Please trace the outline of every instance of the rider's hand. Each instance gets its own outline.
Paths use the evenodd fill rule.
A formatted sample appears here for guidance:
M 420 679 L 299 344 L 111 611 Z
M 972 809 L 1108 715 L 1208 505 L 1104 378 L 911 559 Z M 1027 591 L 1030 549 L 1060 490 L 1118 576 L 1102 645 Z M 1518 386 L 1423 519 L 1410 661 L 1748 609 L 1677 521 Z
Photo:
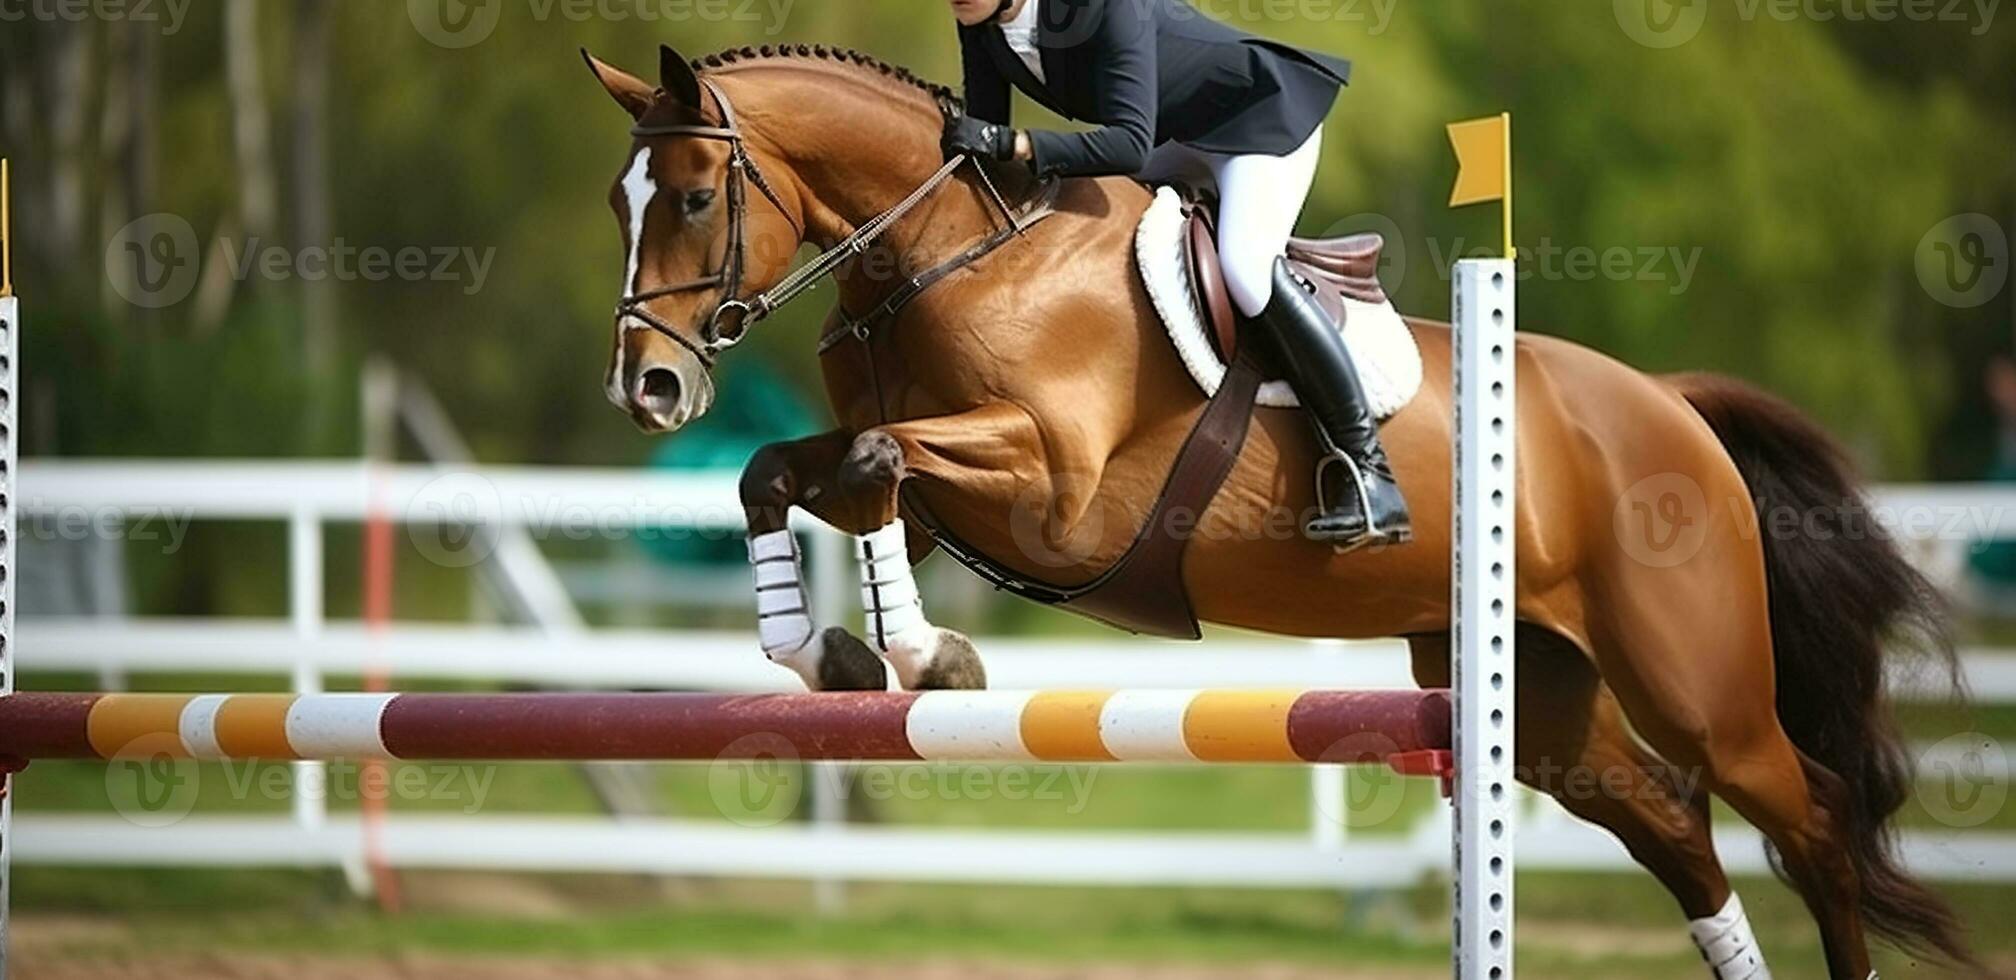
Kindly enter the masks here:
M 946 126 L 941 146 L 947 160 L 961 153 L 988 160 L 1007 161 L 1015 158 L 1016 144 L 1016 131 L 1010 127 L 989 122 L 969 116 L 952 119 Z

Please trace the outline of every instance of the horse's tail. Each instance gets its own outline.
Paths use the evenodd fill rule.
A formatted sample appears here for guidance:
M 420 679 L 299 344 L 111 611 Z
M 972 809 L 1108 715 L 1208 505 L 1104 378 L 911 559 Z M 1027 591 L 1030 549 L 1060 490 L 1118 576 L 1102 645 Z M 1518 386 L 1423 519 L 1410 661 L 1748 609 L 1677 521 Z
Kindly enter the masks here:
M 1891 820 L 1913 790 L 1914 770 L 1885 692 L 1885 647 L 1902 642 L 1930 655 L 1958 684 L 1959 664 L 1948 630 L 1947 605 L 1938 590 L 1908 561 L 1874 518 L 1844 447 L 1792 405 L 1740 381 L 1715 375 L 1689 374 L 1667 378 L 1709 424 L 1742 474 L 1762 521 L 1780 721 L 1799 750 L 1846 782 L 1849 812 L 1840 814 L 1861 887 L 1864 918 L 1873 932 L 1908 952 L 1945 956 L 1960 964 L 1976 963 L 1957 917 L 1943 900 L 1899 866 Z M 1769 534 L 1787 512 L 1800 517 L 1799 534 Z

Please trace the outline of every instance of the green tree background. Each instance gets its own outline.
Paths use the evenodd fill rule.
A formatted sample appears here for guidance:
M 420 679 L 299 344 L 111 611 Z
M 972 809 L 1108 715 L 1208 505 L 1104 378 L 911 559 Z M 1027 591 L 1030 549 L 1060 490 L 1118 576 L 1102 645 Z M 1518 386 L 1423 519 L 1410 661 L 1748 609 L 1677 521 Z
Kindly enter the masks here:
M 660 42 L 691 55 L 743 44 L 814 42 L 856 47 L 940 80 L 957 81 L 951 21 L 940 0 L 602 0 L 490 0 L 496 27 L 470 47 L 440 47 L 416 27 L 415 5 L 385 0 L 259 2 L 255 41 L 276 159 L 289 162 L 285 120 L 305 18 L 327 17 L 329 234 L 353 245 L 495 248 L 487 282 L 334 283 L 333 344 L 303 338 L 300 284 L 256 278 L 241 284 L 217 324 L 199 325 L 189 302 L 151 313 L 122 303 L 106 284 L 104 245 L 126 219 L 163 210 L 186 218 L 206 241 L 227 226 L 237 205 L 225 3 L 196 3 L 178 29 L 114 21 L 11 23 L 0 35 L 6 147 L 17 169 L 17 281 L 34 314 L 27 340 L 27 449 L 58 454 L 299 455 L 355 453 L 355 374 L 366 355 L 384 355 L 429 383 L 487 461 L 623 464 L 645 459 L 653 445 L 603 402 L 599 385 L 621 256 L 605 193 L 628 144 L 623 117 L 582 69 L 578 47 L 647 75 Z M 2009 348 L 2013 290 L 1974 310 L 1944 306 L 1920 286 L 1913 261 L 1922 238 L 1949 215 L 1980 211 L 2015 229 L 2016 31 L 1972 6 L 1918 8 L 1968 21 L 1791 16 L 1764 0 L 1549 2 L 1542 0 L 1212 0 L 1206 10 L 1257 32 L 1355 58 L 1358 73 L 1330 120 L 1325 167 L 1303 228 L 1398 228 L 1406 261 L 1388 272 L 1407 311 L 1446 314 L 1446 261 L 1496 240 L 1489 210 L 1443 207 L 1454 167 L 1441 125 L 1509 108 L 1517 119 L 1518 240 L 1536 271 L 1547 248 L 1654 250 L 1665 278 L 1541 275 L 1522 294 L 1522 327 L 1570 337 L 1649 370 L 1709 369 L 1741 375 L 1794 399 L 1847 439 L 1881 478 L 1967 478 L 1986 470 L 1997 424 L 1979 392 L 1983 359 Z M 819 403 L 811 341 L 822 306 L 816 299 L 763 326 L 752 351 Z M 121 194 L 125 90 L 147 91 L 153 173 L 145 200 Z M 1639 44 L 1627 24 L 1674 10 L 1705 9 L 1697 34 L 1674 48 Z M 75 242 L 49 233 L 62 176 L 75 183 Z M 1698 257 L 1682 291 L 1675 254 Z M 282 175 L 280 226 L 293 190 Z

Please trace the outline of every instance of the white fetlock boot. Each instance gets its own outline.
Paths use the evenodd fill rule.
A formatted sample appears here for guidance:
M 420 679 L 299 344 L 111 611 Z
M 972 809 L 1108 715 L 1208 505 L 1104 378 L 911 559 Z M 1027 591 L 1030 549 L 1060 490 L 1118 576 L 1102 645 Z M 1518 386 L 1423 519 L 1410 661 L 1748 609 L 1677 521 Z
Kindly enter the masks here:
M 1692 921 L 1689 927 L 1693 940 L 1710 966 L 1716 980 L 1770 980 L 1771 976 L 1739 897 L 1733 893 L 1722 911 L 1711 917 Z
M 795 673 L 814 691 L 859 690 L 887 690 L 887 676 L 880 658 L 840 627 L 831 627 L 816 637 L 803 582 L 802 560 L 795 535 L 787 529 L 751 536 L 747 542 L 757 598 L 759 639 L 767 658 Z
M 977 690 L 985 688 L 985 673 L 975 649 L 964 635 L 930 625 L 922 610 L 921 598 L 908 557 L 904 522 L 900 518 L 885 527 L 856 539 L 869 643 L 887 658 L 904 690 L 937 689 Z

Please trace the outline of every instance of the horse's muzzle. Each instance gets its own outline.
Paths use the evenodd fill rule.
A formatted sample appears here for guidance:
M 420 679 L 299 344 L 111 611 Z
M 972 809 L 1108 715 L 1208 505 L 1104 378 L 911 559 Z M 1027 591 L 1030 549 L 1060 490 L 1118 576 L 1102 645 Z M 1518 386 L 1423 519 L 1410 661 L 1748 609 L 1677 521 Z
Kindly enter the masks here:
M 713 380 L 697 357 L 648 331 L 634 331 L 627 340 L 619 376 L 611 386 L 611 401 L 627 413 L 643 431 L 655 433 L 671 433 L 705 414 L 711 408 L 715 393 Z

